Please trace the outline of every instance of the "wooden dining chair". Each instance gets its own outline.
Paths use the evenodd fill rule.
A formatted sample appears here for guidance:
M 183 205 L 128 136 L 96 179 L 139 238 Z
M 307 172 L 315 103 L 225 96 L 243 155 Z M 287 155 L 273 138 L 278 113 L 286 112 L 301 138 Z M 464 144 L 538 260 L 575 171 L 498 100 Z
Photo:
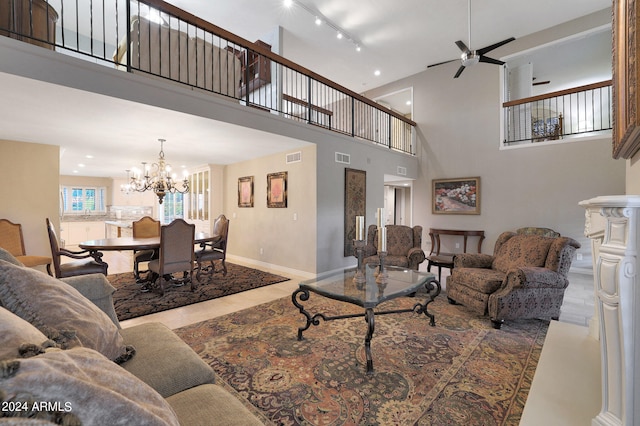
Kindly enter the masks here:
M 60 278 L 97 273 L 107 275 L 108 264 L 101 260 L 102 256 L 101 252 L 79 251 L 72 251 L 60 247 L 55 229 L 49 218 L 46 218 L 46 224 L 52 255 L 52 259 L 56 278 Z M 66 262 L 61 262 L 62 255 L 76 260 Z
M 159 258 L 149 262 L 149 269 L 153 273 L 151 284 L 158 287 L 160 291 L 160 296 L 164 295 L 164 281 L 173 282 L 179 285 L 183 285 L 187 283 L 191 283 L 191 289 L 195 291 L 195 285 L 193 279 L 194 253 L 195 225 L 189 224 L 182 219 L 176 219 L 168 225 L 161 226 L 160 239 Z M 173 278 L 173 273 L 183 272 L 183 276 L 182 280 Z
M 0 219 L 0 247 L 6 250 L 14 256 L 19 261 L 24 265 L 28 267 L 33 267 L 45 265 L 48 273 L 52 276 L 51 267 L 52 258 L 45 256 L 27 255 L 25 249 L 24 241 L 21 224 L 16 224 L 6 219 Z
M 151 238 L 160 236 L 161 222 L 148 216 L 145 216 L 140 219 L 132 223 L 132 234 L 134 239 L 143 238 Z M 150 262 L 151 260 L 158 259 L 158 250 L 150 249 L 148 250 L 140 250 L 138 251 L 134 250 L 134 274 L 137 282 L 141 282 L 139 267 L 140 263 Z
M 229 221 L 225 215 L 220 215 L 214 222 L 213 237 L 212 241 L 200 244 L 200 250 L 195 252 L 195 257 L 197 265 L 196 279 L 200 282 L 202 273 L 209 275 L 209 281 L 216 271 L 214 261 L 218 260 L 221 261 L 223 276 L 226 276 L 227 270 L 225 261 L 229 226 Z M 208 261 L 209 265 L 206 264 Z

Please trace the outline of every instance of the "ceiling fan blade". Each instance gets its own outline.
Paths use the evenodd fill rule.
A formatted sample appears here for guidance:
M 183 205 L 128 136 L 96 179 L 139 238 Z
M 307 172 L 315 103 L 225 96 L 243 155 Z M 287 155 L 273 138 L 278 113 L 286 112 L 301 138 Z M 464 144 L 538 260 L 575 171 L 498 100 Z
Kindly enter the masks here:
M 459 59 L 452 59 L 454 60 L 450 60 L 433 64 L 427 66 L 427 68 L 434 67 L 436 66 L 445 64 L 456 61 L 459 61 Z
M 470 49 L 466 46 L 464 42 L 459 40 L 460 41 L 456 41 L 455 43 L 462 52 L 469 54 L 471 53 Z
M 454 78 L 458 78 L 464 70 L 465 68 L 465 66 L 461 65 L 460 67 L 454 76 Z
M 484 56 L 481 56 L 479 60 L 479 62 L 481 62 L 499 65 L 504 65 L 505 62 L 499 60 Z
M 509 38 L 502 41 L 489 46 L 485 47 L 481 49 L 477 50 L 478 55 L 483 55 L 491 51 L 508 43 L 515 40 L 514 36 Z

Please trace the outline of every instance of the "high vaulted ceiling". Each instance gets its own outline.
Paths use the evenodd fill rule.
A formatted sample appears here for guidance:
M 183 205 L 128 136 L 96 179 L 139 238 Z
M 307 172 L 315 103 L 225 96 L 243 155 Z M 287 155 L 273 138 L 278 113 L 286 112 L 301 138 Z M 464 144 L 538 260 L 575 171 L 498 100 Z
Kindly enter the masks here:
M 469 42 L 468 0 L 295 0 L 291 8 L 285 7 L 283 0 L 219 0 L 215 1 L 169 0 L 168 2 L 251 41 L 255 41 L 278 25 L 284 29 L 283 56 L 359 93 L 425 70 L 428 65 L 460 57 L 460 52 L 454 42 L 461 39 L 472 49 L 479 49 L 510 37 L 518 38 L 612 6 L 609 0 L 471 0 L 471 46 Z M 361 52 L 356 52 L 354 44 L 344 39 L 338 40 L 334 29 L 327 25 L 315 25 L 315 16 L 308 10 L 315 10 L 361 43 Z M 460 63 L 451 63 L 452 76 Z M 376 70 L 381 71 L 379 76 L 373 75 Z
M 292 8 L 285 8 L 282 0 L 169 0 L 170 3 L 250 41 L 254 41 L 282 27 L 282 56 L 359 93 L 423 71 L 431 64 L 459 58 L 460 52 L 454 42 L 461 39 L 469 45 L 468 0 L 295 0 Z M 43 83 L 38 83 L 0 72 L 0 84 L 5 102 L 0 105 L 0 139 L 47 143 L 61 146 L 60 174 L 77 174 L 89 176 L 125 177 L 125 169 L 142 160 L 152 161 L 158 150 L 156 139 L 165 137 L 167 157 L 190 167 L 208 162 L 227 164 L 298 147 L 302 142 L 275 135 L 157 108 Z M 518 38 L 609 7 L 611 0 L 471 0 L 471 48 L 477 49 L 512 36 Z M 361 52 L 349 40 L 337 40 L 335 30 L 327 24 L 316 26 L 311 9 L 361 43 Z M 451 68 L 452 77 L 460 63 L 454 62 L 442 66 Z M 98 151 L 101 157 L 88 161 L 84 156 Z M 151 134 L 147 123 L 152 120 L 158 123 Z M 77 117 L 74 122 L 61 125 L 70 117 Z M 85 169 L 77 169 L 80 162 L 88 163 Z M 260 146 L 250 146 L 260 140 Z M 33 116 L 40 117 L 34 124 Z

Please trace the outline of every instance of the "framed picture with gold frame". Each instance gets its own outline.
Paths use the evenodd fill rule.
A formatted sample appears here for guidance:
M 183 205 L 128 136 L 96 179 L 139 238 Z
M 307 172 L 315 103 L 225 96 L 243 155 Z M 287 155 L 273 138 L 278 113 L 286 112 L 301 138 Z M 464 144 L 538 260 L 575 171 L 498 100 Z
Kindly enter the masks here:
M 245 208 L 249 208 L 254 207 L 254 177 L 252 176 L 238 178 L 238 207 Z
M 640 94 L 638 86 L 638 81 L 640 69 L 638 37 L 638 23 L 640 7 L 640 2 L 631 0 L 613 0 L 613 20 L 612 24 L 613 40 L 613 113 L 614 117 L 613 134 L 613 158 L 617 159 L 621 158 L 628 159 L 640 150 L 640 117 L 638 109 L 640 108 Z
M 480 214 L 480 177 L 470 177 L 468 178 L 442 179 L 434 179 L 432 182 L 432 214 Z
M 267 175 L 267 207 L 272 208 L 287 208 L 287 182 L 288 172 L 278 172 L 276 173 L 271 173 Z

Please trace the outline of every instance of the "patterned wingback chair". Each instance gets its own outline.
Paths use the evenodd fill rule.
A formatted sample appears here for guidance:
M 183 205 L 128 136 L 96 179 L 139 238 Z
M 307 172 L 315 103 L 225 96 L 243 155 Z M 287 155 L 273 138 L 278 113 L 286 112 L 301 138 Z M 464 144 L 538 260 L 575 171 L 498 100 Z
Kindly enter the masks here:
M 417 270 L 420 263 L 425 260 L 425 254 L 421 247 L 422 241 L 422 226 L 386 225 L 387 243 L 387 252 L 386 263 L 387 265 L 403 267 Z M 368 229 L 367 238 L 367 244 L 364 249 L 364 263 L 379 263 L 377 229 L 377 225 L 370 225 Z
M 495 328 L 499 328 L 505 319 L 533 318 L 558 319 L 566 287 L 570 284 L 567 277 L 576 248 L 581 248 L 579 243 L 568 237 L 548 237 L 532 234 L 518 234 L 511 232 L 504 232 L 497 239 L 493 255 L 481 254 L 458 254 L 454 260 L 454 267 L 446 285 L 448 300 L 454 304 L 459 303 L 479 314 L 489 316 Z

